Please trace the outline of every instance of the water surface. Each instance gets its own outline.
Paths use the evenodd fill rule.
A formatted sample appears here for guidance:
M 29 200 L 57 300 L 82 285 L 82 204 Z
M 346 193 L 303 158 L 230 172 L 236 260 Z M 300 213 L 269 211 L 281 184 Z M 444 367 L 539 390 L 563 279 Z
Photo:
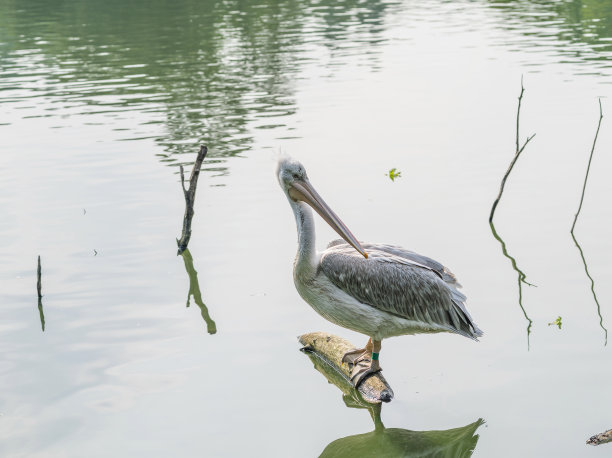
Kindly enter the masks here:
M 397 398 L 380 413 L 386 428 L 397 432 L 408 449 L 430 431 L 464 431 L 475 456 L 607 456 L 609 446 L 588 447 L 586 438 L 611 427 L 611 353 L 606 341 L 612 295 L 610 181 L 612 138 L 607 114 L 612 78 L 612 9 L 608 1 L 404 1 L 106 2 L 68 0 L 58 3 L 0 1 L 0 368 L 0 455 L 12 457 L 149 456 L 318 456 L 336 445 L 368 439 L 376 424 L 364 409 L 347 408 L 337 387 L 329 384 L 298 351 L 297 334 L 318 330 L 339 334 L 360 345 L 366 338 L 325 322 L 301 300 L 293 287 L 291 271 L 296 245 L 294 219 L 273 175 L 276 154 L 282 150 L 302 160 L 314 185 L 360 239 L 399 244 L 442 261 L 457 274 L 469 299 L 468 308 L 485 334 L 478 344 L 454 335 L 403 337 L 384 341 L 380 362 Z M 177 172 L 181 163 L 189 169 L 201 142 L 210 146 L 199 183 L 189 257 L 175 256 L 184 203 Z M 495 218 L 496 240 L 486 220 L 502 176 L 514 153 L 516 104 L 522 75 L 526 89 L 521 116 L 521 138 L 536 133 L 513 171 Z M 570 231 L 598 118 L 598 97 L 603 97 L 604 117 L 581 214 L 573 241 Z M 42 258 L 44 333 L 36 293 L 36 257 Z M 335 234 L 318 220 L 318 245 L 323 248 Z M 394 183 L 385 174 L 394 166 L 403 173 Z M 524 283 L 503 248 L 526 277 Z M 561 316 L 562 327 L 548 326 Z

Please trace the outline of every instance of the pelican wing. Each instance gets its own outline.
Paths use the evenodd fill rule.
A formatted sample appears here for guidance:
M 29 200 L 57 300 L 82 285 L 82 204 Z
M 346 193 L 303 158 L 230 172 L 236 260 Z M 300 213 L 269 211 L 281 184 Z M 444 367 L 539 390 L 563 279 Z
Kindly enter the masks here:
M 426 256 L 421 255 L 417 253 L 398 246 L 385 244 L 369 243 L 362 242 L 361 245 L 368 253 L 373 250 L 385 252 L 416 263 L 428 268 L 438 274 L 445 282 L 454 286 L 461 289 L 461 285 L 457 280 L 455 276 L 447 267 L 435 260 Z M 328 248 L 337 247 L 341 245 L 349 245 L 342 239 L 336 239 L 328 244 Z
M 439 263 L 428 258 L 399 248 L 387 245 L 367 244 L 362 245 L 370 257 L 366 260 L 347 243 L 333 243 L 322 255 L 320 265 L 323 272 L 335 286 L 363 303 L 406 319 L 443 327 L 448 330 L 472 338 L 482 335 L 480 329 L 476 326 L 464 305 L 465 295 L 458 291 L 455 277 Z

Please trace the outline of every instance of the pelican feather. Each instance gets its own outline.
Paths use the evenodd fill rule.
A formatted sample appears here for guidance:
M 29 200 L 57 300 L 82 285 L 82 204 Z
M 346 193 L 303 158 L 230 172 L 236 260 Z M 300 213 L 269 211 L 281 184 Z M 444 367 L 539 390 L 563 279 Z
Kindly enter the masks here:
M 451 272 L 440 263 L 429 258 L 393 245 L 366 243 L 362 245 L 369 255 L 368 259 L 364 258 L 345 242 L 336 240 L 330 243 L 327 249 L 321 254 L 320 269 L 334 285 L 355 299 L 374 308 L 408 320 L 435 326 L 477 340 L 483 333 L 475 324 L 465 306 L 466 296 L 456 289 L 460 286 Z

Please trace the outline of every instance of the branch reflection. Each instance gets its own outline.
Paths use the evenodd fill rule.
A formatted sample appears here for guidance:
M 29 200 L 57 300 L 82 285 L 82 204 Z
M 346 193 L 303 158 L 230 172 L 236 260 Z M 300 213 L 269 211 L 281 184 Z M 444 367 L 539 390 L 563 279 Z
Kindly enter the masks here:
M 523 283 L 529 286 L 536 286 L 526 281 L 526 275 L 518 266 L 515 258 L 508 254 L 505 242 L 497 232 L 495 228 L 494 223 L 490 220 L 490 225 L 492 233 L 496 240 L 498 240 L 501 245 L 503 255 L 511 261 L 512 268 L 517 272 L 518 276 L 517 282 L 518 284 L 518 303 L 524 316 L 528 323 L 526 331 L 527 333 L 527 344 L 529 350 L 531 328 L 533 322 L 527 314 L 523 304 L 522 287 Z
M 45 330 L 45 320 L 43 308 L 42 299 L 40 296 L 38 299 L 38 307 L 40 320 L 42 332 L 46 331 Z
M 599 317 L 599 322 L 600 326 L 604 332 L 604 345 L 607 345 L 607 340 L 608 332 L 607 328 L 603 325 L 603 318 L 601 312 L 601 308 L 595 290 L 595 284 L 594 280 L 589 273 L 587 263 L 582 249 L 573 232 L 570 233 L 575 244 L 578 249 L 584 266 L 585 272 L 591 283 L 591 289 L 594 301 L 595 301 L 597 309 L 597 313 Z
M 194 301 L 201 311 L 201 315 L 207 326 L 207 331 L 210 335 L 217 333 L 216 323 L 211 318 L 207 308 L 202 299 L 199 283 L 196 270 L 195 270 L 192 256 L 187 247 L 180 255 L 183 257 L 185 268 L 189 277 L 190 283 L 186 306 L 190 307 L 190 298 L 193 296 Z
M 381 419 L 382 404 L 369 404 L 343 375 L 336 370 L 315 353 L 304 351 L 313 363 L 316 370 L 323 374 L 326 379 L 341 390 L 344 403 L 348 408 L 367 409 L 374 423 L 374 431 L 340 438 L 327 445 L 321 454 L 319 458 L 392 457 L 417 457 L 421 458 L 446 457 L 470 457 L 474 451 L 479 438 L 475 431 L 485 422 L 481 419 L 462 427 L 447 430 L 415 431 L 398 428 L 386 428 Z

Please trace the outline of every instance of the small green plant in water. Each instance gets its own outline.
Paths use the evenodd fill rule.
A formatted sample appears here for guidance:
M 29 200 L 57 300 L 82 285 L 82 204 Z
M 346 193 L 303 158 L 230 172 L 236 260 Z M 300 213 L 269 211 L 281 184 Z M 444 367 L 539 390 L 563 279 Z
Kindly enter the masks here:
M 401 171 L 399 171 L 395 168 L 393 168 L 389 170 L 388 174 L 389 178 L 393 181 L 397 178 L 401 177 Z
M 562 320 L 561 316 L 558 316 L 555 321 L 548 323 L 549 326 L 554 326 L 554 325 L 558 326 L 559 329 L 561 329 L 562 325 Z

